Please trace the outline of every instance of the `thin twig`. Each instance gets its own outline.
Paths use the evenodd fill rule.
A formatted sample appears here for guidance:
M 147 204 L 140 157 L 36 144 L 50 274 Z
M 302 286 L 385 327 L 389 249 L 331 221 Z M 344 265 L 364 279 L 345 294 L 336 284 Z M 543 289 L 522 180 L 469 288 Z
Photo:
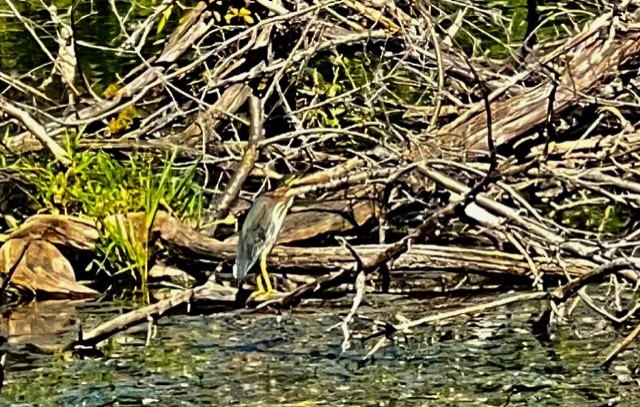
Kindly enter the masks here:
M 601 364 L 602 367 L 607 368 L 616 358 L 616 357 L 628 347 L 640 333 L 640 324 L 635 327 L 633 331 L 628 334 L 621 342 L 617 344 L 613 350 L 608 354 Z

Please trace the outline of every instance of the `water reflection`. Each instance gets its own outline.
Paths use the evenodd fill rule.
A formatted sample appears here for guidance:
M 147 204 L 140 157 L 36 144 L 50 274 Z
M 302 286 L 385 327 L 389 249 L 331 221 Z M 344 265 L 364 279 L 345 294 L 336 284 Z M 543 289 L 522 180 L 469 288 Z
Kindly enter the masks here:
M 70 0 L 55 1 L 60 17 L 68 20 L 68 8 L 75 3 L 75 28 L 77 57 L 83 71 L 99 94 L 111 83 L 117 82 L 118 78 L 140 62 L 132 53 L 115 52 L 122 35 L 117 18 L 112 10 L 112 2 L 102 1 L 75 2 Z M 25 29 L 23 23 L 12 15 L 6 4 L 0 1 L 0 71 L 18 77 L 30 85 L 38 86 L 52 68 L 53 64 L 47 55 L 42 51 L 33 38 Z M 57 52 L 58 46 L 54 37 L 49 15 L 45 3 L 38 0 L 24 0 L 13 2 L 23 17 L 31 19 L 42 29 L 37 31 L 44 46 L 51 52 Z M 130 16 L 133 24 L 145 18 L 156 4 L 148 1 L 136 2 L 117 0 L 113 2 L 121 16 Z M 149 44 L 144 50 L 157 48 L 153 43 L 157 36 L 154 31 L 150 35 Z M 177 17 L 167 23 L 168 32 L 177 23 Z M 56 97 L 55 92 L 51 91 L 51 97 Z M 189 5 L 193 2 L 188 0 L 185 5 Z M 44 69 L 33 69 L 37 67 Z
M 103 405 L 108 404 L 211 405 L 390 405 L 397 401 L 422 405 L 569 405 L 607 399 L 621 393 L 631 400 L 638 395 L 637 384 L 620 382 L 611 374 L 596 366 L 614 338 L 614 331 L 595 331 L 595 319 L 577 313 L 576 318 L 582 333 L 577 335 L 567 328 L 548 344 L 539 343 L 530 332 L 530 316 L 536 312 L 536 304 L 530 304 L 531 309 L 513 308 L 417 329 L 376 354 L 373 362 L 363 365 L 359 362 L 366 349 L 356 340 L 348 352 L 340 354 L 341 336 L 340 330 L 326 331 L 340 319 L 331 311 L 286 314 L 279 318 L 272 315 L 251 315 L 177 316 L 162 320 L 150 345 L 145 347 L 147 326 L 117 336 L 103 346 L 106 358 L 79 360 L 63 355 L 47 355 L 36 352 L 27 344 L 34 341 L 41 346 L 72 339 L 80 323 L 88 329 L 108 317 L 104 309 L 114 314 L 125 311 L 119 305 L 76 302 L 51 302 L 29 305 L 2 319 L 3 335 L 8 335 L 8 343 L 0 347 L 7 355 L 5 385 L 0 400 L 13 405 Z M 367 316 L 389 319 L 394 311 L 374 302 L 361 310 Z M 629 364 L 638 355 L 635 350 L 622 355 L 619 365 Z M 413 302 L 414 315 L 405 313 L 408 318 L 419 314 Z M 589 339 L 580 338 L 592 328 Z

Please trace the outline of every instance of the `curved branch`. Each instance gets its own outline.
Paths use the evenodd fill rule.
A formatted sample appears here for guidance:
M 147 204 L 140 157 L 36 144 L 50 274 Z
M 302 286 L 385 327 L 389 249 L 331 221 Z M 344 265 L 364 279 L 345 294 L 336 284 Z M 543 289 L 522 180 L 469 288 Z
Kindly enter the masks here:
M 260 98 L 252 95 L 248 99 L 249 104 L 250 122 L 248 145 L 241 162 L 231 178 L 224 192 L 210 209 L 210 219 L 216 220 L 225 217 L 228 213 L 231 205 L 236 199 L 239 194 L 246 179 L 253 169 L 258 157 L 258 143 L 263 137 L 263 126 L 264 118 Z M 206 235 L 213 236 L 216 228 L 215 225 L 205 231 Z
M 2 96 L 0 96 L 0 110 L 20 121 L 28 131 L 32 133 L 44 147 L 50 150 L 50 151 L 59 162 L 66 166 L 71 165 L 71 161 L 66 151 L 55 142 L 48 134 L 44 127 L 39 123 L 27 112 L 15 106 Z

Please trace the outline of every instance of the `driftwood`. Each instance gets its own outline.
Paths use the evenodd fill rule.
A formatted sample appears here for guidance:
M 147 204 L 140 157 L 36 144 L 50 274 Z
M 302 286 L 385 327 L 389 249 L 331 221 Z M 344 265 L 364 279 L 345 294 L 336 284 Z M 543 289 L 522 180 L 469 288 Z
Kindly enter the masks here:
M 487 249 L 455 246 L 418 244 L 413 244 L 410 251 L 402 255 L 391 264 L 391 270 L 411 272 L 432 270 L 476 272 L 480 274 L 527 276 L 530 272 L 530 268 L 523 254 L 509 253 Z M 235 259 L 236 242 L 235 238 L 225 242 L 204 236 L 187 225 L 163 212 L 159 212 L 151 232 L 164 244 L 171 247 L 177 262 L 183 256 L 204 261 L 216 260 L 230 262 Z M 342 247 L 289 247 L 280 245 L 275 247 L 269 258 L 270 268 L 277 273 L 310 274 L 326 273 L 346 269 L 353 269 L 353 258 L 348 250 Z M 24 224 L 44 231 L 56 229 L 55 234 L 41 233 L 38 240 L 42 239 L 55 244 L 65 243 L 74 249 L 94 250 L 98 230 L 88 224 L 82 224 L 82 234 L 74 234 L 73 227 L 78 225 L 73 218 L 46 216 L 39 216 L 37 221 L 31 221 Z M 390 244 L 355 245 L 354 248 L 365 261 L 390 248 Z M 289 216 L 295 221 L 290 224 L 291 234 L 283 234 L 280 243 L 291 243 L 311 237 L 307 233 L 296 231 L 297 218 L 294 214 Z M 549 258 L 535 257 L 538 268 L 545 269 L 548 274 L 561 276 L 565 272 Z M 593 265 L 591 261 L 577 261 L 570 266 L 570 274 L 578 276 L 585 274 Z M 126 221 L 133 225 L 141 224 L 144 220 L 144 214 L 136 213 L 126 217 Z M 13 233 L 11 239 L 22 240 L 25 233 L 22 229 Z M 143 238 L 141 227 L 134 227 L 129 230 L 140 231 L 137 235 L 131 235 L 132 240 Z M 315 219 L 318 214 L 312 214 L 311 221 Z M 298 213 L 302 219 L 305 212 Z M 326 231 L 336 231 L 329 227 Z M 60 225 L 72 225 L 65 228 Z
M 89 331 L 80 333 L 80 337 L 77 340 L 65 345 L 63 349 L 67 351 L 72 350 L 78 350 L 84 347 L 91 347 L 110 337 L 131 327 L 146 322 L 151 322 L 169 314 L 179 312 L 188 312 L 191 304 L 201 301 L 215 304 L 229 308 L 236 304 L 235 295 L 236 289 L 219 288 L 211 291 L 210 284 L 196 288 L 187 290 L 173 297 L 122 315 Z
M 91 251 L 95 250 L 99 234 L 96 228 L 96 223 L 89 220 L 71 216 L 41 215 L 36 215 L 31 217 L 26 221 L 19 228 L 8 235 L 0 238 L 0 241 L 5 241 L 13 239 L 27 239 L 32 240 L 43 239 L 53 244 L 67 246 L 79 250 L 86 250 Z
M 245 151 L 242 159 L 228 183 L 225 191 L 216 202 L 212 203 L 210 210 L 210 217 L 213 219 L 220 219 L 224 218 L 228 215 L 231 205 L 237 198 L 247 177 L 253 168 L 258 157 L 258 143 L 263 137 L 263 124 L 264 118 L 260 99 L 254 96 L 249 96 L 250 123 L 248 147 Z M 215 226 L 207 232 L 212 235 L 215 233 Z
M 91 222 L 72 217 L 60 217 L 48 215 L 36 215 L 26 222 L 17 230 L 5 237 L 4 243 L 0 249 L 0 276 L 3 282 L 3 291 L 8 282 L 20 289 L 26 290 L 43 298 L 64 298 L 95 297 L 99 295 L 97 291 L 76 282 L 75 272 L 72 265 L 56 246 L 62 246 L 75 250 L 93 251 L 96 247 L 97 240 L 99 236 L 98 231 Z
M 65 298 L 96 297 L 100 294 L 97 291 L 76 282 L 74 269 L 71 264 L 54 245 L 45 240 L 11 239 L 0 248 L 0 262 L 2 269 L 8 271 L 7 275 L 2 278 L 7 279 L 13 285 L 29 291 L 42 298 Z

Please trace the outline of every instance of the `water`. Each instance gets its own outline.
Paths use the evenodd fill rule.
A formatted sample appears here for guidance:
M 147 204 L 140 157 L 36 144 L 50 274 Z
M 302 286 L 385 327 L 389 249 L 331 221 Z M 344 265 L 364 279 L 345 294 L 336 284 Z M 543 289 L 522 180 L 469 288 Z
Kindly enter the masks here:
M 372 361 L 363 364 L 362 357 L 367 351 L 356 338 L 350 350 L 341 355 L 342 334 L 339 329 L 329 330 L 348 309 L 348 302 L 337 308 L 304 308 L 300 311 L 284 313 L 281 317 L 270 314 L 241 315 L 232 313 L 207 316 L 176 316 L 160 320 L 155 336 L 146 347 L 147 326 L 141 326 L 128 333 L 120 334 L 101 346 L 106 357 L 81 359 L 59 354 L 43 354 L 33 346 L 48 347 L 73 339 L 80 324 L 88 329 L 109 317 L 125 311 L 125 307 L 114 304 L 68 303 L 52 302 L 26 306 L 2 318 L 2 328 L 9 341 L 1 348 L 6 354 L 5 375 L 0 404 L 16 406 L 193 405 L 393 405 L 397 400 L 409 405 L 546 406 L 596 405 L 617 396 L 623 397 L 623 405 L 633 405 L 639 398 L 638 386 L 631 373 L 639 352 L 634 347 L 623 354 L 608 371 L 599 368 L 598 363 L 621 335 L 584 309 L 579 309 L 571 323 L 555 331 L 551 342 L 540 342 L 531 333 L 531 322 L 542 303 L 523 304 L 435 325 L 415 328 L 412 333 L 399 336 L 395 343 L 377 352 Z M 410 318 L 417 317 L 434 306 L 434 301 L 388 304 L 388 297 L 361 308 L 361 315 L 389 320 L 396 311 Z M 368 321 L 356 321 L 353 326 L 363 334 L 371 333 Z
M 118 82 L 121 77 L 141 62 L 133 52 L 124 53 L 117 50 L 118 46 L 123 43 L 125 39 L 109 1 L 79 1 L 75 14 L 75 31 L 76 39 L 80 44 L 76 46 L 78 63 L 97 93 L 102 93 L 109 84 Z M 25 29 L 23 23 L 16 19 L 5 2 L 0 2 L 0 72 L 19 78 L 24 82 L 37 86 L 49 75 L 53 65 L 48 56 L 43 52 L 34 39 Z M 39 0 L 22 0 L 12 2 L 23 17 L 33 20 L 37 26 L 36 32 L 44 45 L 53 55 L 57 55 L 59 46 L 55 39 L 56 33 L 49 13 L 42 4 L 54 4 L 58 9 L 57 14 L 66 24 L 70 24 L 68 10 L 74 4 L 74 0 L 58 0 L 44 3 Z M 133 2 L 128 0 L 114 0 L 119 15 L 129 17 L 127 27 L 130 33 L 135 29 L 135 25 L 146 18 L 160 2 L 153 0 L 142 0 Z M 155 41 L 166 36 L 164 32 L 160 35 L 154 29 L 149 33 L 148 44 L 142 48 L 144 52 L 158 51 L 159 46 Z M 174 13 L 165 26 L 166 32 L 171 32 L 179 20 L 179 15 Z M 56 98 L 56 89 L 49 89 L 48 96 Z M 190 7 L 197 2 L 191 0 L 186 0 L 183 4 Z M 76 85 L 80 91 L 85 91 L 78 81 Z M 53 88 L 59 84 L 55 80 Z

